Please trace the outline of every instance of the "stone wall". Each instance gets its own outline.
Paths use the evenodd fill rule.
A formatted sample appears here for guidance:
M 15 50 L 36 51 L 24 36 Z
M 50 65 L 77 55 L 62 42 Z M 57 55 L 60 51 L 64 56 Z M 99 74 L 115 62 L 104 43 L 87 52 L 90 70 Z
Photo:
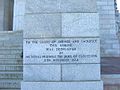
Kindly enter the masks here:
M 113 0 L 98 0 L 98 7 L 100 18 L 100 28 L 101 44 L 101 56 L 104 57 L 115 56 L 119 56 L 120 54 L 119 44 L 118 39 L 116 35 L 117 31 L 116 33 L 116 26 L 115 11 L 115 1 Z M 24 30 L 24 21 L 25 5 L 25 0 L 15 0 L 14 3 L 14 19 L 13 30 L 16 31 L 20 30 Z M 32 7 L 28 9 L 30 9 L 33 7 L 31 6 Z
M 115 56 L 120 56 L 120 51 L 118 39 L 116 33 L 117 35 L 116 20 L 116 15 L 115 17 L 116 13 L 115 11 L 116 7 L 115 2 L 114 0 L 98 0 L 98 7 L 100 19 L 100 32 L 101 36 L 100 34 L 101 38 L 101 53 L 102 55 L 100 56 L 104 57 Z
M 112 75 L 103 75 L 102 78 L 103 82 L 104 80 L 104 90 L 120 90 L 120 75 L 114 74 Z

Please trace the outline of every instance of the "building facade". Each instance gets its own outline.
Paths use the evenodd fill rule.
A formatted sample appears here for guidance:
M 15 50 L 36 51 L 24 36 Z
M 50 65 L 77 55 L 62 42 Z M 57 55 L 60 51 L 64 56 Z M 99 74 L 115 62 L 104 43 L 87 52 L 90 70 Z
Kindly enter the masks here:
M 117 14 L 116 9 L 117 9 L 116 6 L 117 8 L 116 0 L 98 0 L 98 8 L 100 19 L 100 28 L 101 44 L 101 53 L 103 57 L 109 57 L 116 56 L 120 56 L 120 51 L 118 39 L 117 34 L 117 29 L 116 14 Z
M 117 30 L 118 32 L 117 27 L 118 29 L 116 18 L 116 7 L 117 3 L 116 5 L 116 0 L 98 0 L 98 10 L 100 18 L 100 28 L 101 44 L 101 56 L 104 57 L 116 57 L 120 56 L 120 48 L 117 35 Z M 24 30 L 24 22 L 25 6 L 25 0 L 0 0 L 0 11 L 1 9 L 0 16 L 0 23 L 1 21 L 0 26 L 0 31 L 11 31 L 11 30 L 15 31 Z
M 9 90 L 20 90 L 20 83 L 23 77 L 22 76 L 23 69 L 22 62 L 22 32 L 20 31 L 24 31 L 24 25 L 25 5 L 25 0 L 0 0 L 0 40 L 0 57 L 2 57 L 2 59 L 0 61 L 0 65 L 1 65 L 0 70 L 1 71 L 0 76 L 0 89 L 8 87 L 12 89 Z M 118 38 L 119 36 L 120 38 L 120 34 L 118 34 L 120 31 L 120 17 L 117 16 L 119 16 L 118 13 L 116 6 L 116 0 L 98 0 L 97 5 L 98 3 L 98 8 L 100 19 L 100 25 L 101 51 L 101 56 L 104 57 L 120 57 L 120 42 Z M 7 31 L 13 31 L 12 33 L 10 32 L 4 32 Z M 7 69 L 3 70 L 1 68 L 5 68 Z

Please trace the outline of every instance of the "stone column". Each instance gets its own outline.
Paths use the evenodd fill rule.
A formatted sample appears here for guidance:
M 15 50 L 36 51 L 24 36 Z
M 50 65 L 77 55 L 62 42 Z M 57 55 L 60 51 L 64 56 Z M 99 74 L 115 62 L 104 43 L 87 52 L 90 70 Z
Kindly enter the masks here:
M 97 0 L 98 8 L 98 10 L 100 18 L 100 29 L 101 45 L 101 56 L 104 57 L 119 57 L 120 51 L 118 39 L 116 33 L 117 35 L 117 28 L 116 24 L 117 26 L 116 20 L 116 16 L 115 9 L 116 11 L 115 4 L 115 0 Z
M 25 7 L 25 0 L 14 0 L 14 11 L 13 24 L 13 31 L 25 30 L 24 29 L 24 21 Z
M 0 0 L 0 31 L 11 31 L 12 29 L 12 25 L 13 23 L 12 24 L 13 18 L 13 6 L 14 2 L 13 4 L 14 0 Z
M 97 12 L 97 9 L 96 0 L 26 0 L 26 5 L 25 24 L 23 52 L 24 54 L 24 62 L 23 79 L 24 79 L 21 85 L 21 90 L 103 90 L 103 84 L 101 80 L 100 67 L 100 50 L 99 27 L 99 16 Z
M 4 0 L 0 0 L 0 31 L 4 31 Z
M 4 0 L 5 4 L 4 5 L 4 30 L 7 31 L 12 31 L 13 29 L 13 10 L 14 4 L 14 0 Z

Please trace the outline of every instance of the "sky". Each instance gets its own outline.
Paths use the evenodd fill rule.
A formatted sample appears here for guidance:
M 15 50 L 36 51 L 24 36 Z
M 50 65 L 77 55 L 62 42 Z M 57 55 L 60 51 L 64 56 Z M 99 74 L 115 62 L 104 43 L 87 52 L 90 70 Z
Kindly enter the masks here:
M 118 11 L 119 10 L 120 10 L 120 0 L 117 0 Z M 120 12 L 120 11 L 119 11 L 119 12 Z

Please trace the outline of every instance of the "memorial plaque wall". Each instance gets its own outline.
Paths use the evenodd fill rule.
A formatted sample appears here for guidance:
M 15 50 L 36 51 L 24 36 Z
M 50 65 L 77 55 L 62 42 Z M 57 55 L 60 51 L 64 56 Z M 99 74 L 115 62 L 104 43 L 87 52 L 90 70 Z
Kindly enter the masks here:
M 24 90 L 74 90 L 72 89 L 79 90 L 103 90 L 103 84 L 101 80 L 100 71 L 100 50 L 99 27 L 99 19 L 98 15 L 97 10 L 96 0 L 73 0 L 75 1 L 67 0 L 44 0 L 46 1 L 40 0 L 26 0 L 26 12 L 25 19 L 24 42 L 24 51 L 23 49 L 24 65 L 23 76 L 24 80 L 22 83 L 21 89 Z

